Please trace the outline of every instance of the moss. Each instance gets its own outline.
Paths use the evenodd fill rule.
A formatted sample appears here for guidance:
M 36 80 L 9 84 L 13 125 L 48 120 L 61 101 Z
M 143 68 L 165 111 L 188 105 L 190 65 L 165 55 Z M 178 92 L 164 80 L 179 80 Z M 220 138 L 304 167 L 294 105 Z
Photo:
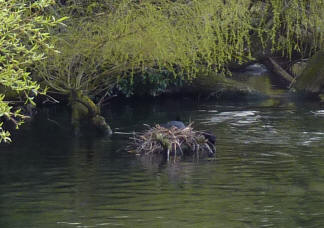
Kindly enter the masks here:
M 324 85 L 324 50 L 317 52 L 311 59 L 307 65 L 305 69 L 301 75 L 297 80 L 295 84 L 295 88 L 300 91 L 310 93 L 319 93 L 323 87 Z
M 81 127 L 85 123 L 91 127 L 89 128 L 94 128 L 98 133 L 103 134 L 111 134 L 112 132 L 110 126 L 106 123 L 105 118 L 100 115 L 100 110 L 98 106 L 87 96 L 81 93 L 83 92 L 80 91 L 73 91 L 70 95 L 70 101 L 72 109 L 72 111 L 71 122 L 76 134 L 78 134 Z
M 78 101 L 79 100 L 83 100 L 82 97 L 81 92 L 77 92 L 73 91 L 74 92 L 71 92 L 69 99 L 71 106 L 72 112 L 71 117 L 71 121 L 72 125 L 75 129 L 79 129 L 81 124 L 80 121 L 87 118 L 89 114 L 89 111 L 87 107 L 83 104 Z
M 294 64 L 293 65 L 291 68 L 292 74 L 296 77 L 297 77 L 301 76 L 307 65 L 307 62 L 301 61 L 299 62 L 298 62 Z
M 71 121 L 73 127 L 78 128 L 80 127 L 80 121 L 88 116 L 88 112 L 87 108 L 83 105 L 77 102 L 76 102 L 71 105 L 72 110 Z
M 221 75 L 214 73 L 206 75 L 201 75 L 194 80 L 192 84 L 193 90 L 200 92 L 205 93 L 212 96 L 215 95 L 219 96 L 229 94 L 236 96 L 243 95 L 253 94 L 257 94 L 272 95 L 274 92 L 269 78 L 265 76 L 259 77 L 261 76 L 247 76 L 243 78 L 237 76 L 227 76 Z
M 112 134 L 112 131 L 110 127 L 107 123 L 104 117 L 100 116 L 101 115 L 97 115 L 91 119 L 92 126 L 94 126 L 97 131 L 98 132 L 102 134 L 108 134 L 108 135 Z

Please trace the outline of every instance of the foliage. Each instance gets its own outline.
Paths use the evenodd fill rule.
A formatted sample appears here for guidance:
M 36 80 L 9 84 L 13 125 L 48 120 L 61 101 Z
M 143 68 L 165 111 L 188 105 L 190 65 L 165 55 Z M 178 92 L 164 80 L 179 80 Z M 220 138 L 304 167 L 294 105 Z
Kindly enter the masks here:
M 317 1 L 297 0 L 270 0 L 268 1 L 257 1 L 250 10 L 254 15 L 258 19 L 254 26 L 259 35 L 260 40 L 261 40 L 265 46 L 270 40 L 271 46 L 271 50 L 274 52 L 281 52 L 282 55 L 291 58 L 294 53 L 298 53 L 305 56 L 309 55 L 318 50 L 324 48 L 324 1 L 322 0 Z
M 309 55 L 322 48 L 324 44 L 324 0 L 313 1 L 301 0 L 237 0 L 233 1 L 215 0 L 182 0 L 168 1 L 143 0 L 139 1 L 129 0 L 98 0 L 90 1 L 58 0 L 58 5 L 48 8 L 54 0 L 47 0 L 26 2 L 21 0 L 4 1 L 0 0 L 0 89 L 6 96 L 0 98 L 0 117 L 10 119 L 18 127 L 24 116 L 13 110 L 6 99 L 9 93 L 16 93 L 24 97 L 24 101 L 33 103 L 33 96 L 40 92 L 39 85 L 31 80 L 29 71 L 36 67 L 40 77 L 56 92 L 68 94 L 75 89 L 93 97 L 102 94 L 107 95 L 116 84 L 124 91 L 131 93 L 133 83 L 141 83 L 152 87 L 149 93 L 158 94 L 169 86 L 185 80 L 191 80 L 197 76 L 213 71 L 224 72 L 231 61 L 240 63 L 253 58 L 251 51 L 252 46 L 261 43 L 264 51 L 268 49 L 291 58 L 294 54 Z M 53 43 L 49 45 L 49 34 L 46 28 L 61 22 L 54 17 L 70 16 L 66 27 L 62 26 L 50 31 L 54 37 Z M 9 141 L 9 133 L 0 124 L 1 141 Z M 45 50 L 52 49 L 56 44 L 61 54 L 46 52 L 49 58 L 44 62 Z M 45 14 L 56 16 L 48 19 Z
M 15 0 L 8 1 L 4 0 L 0 0 L 0 94 L 0 117 L 10 120 L 17 127 L 21 124 L 25 116 L 20 114 L 20 110 L 14 110 L 10 104 L 6 99 L 5 94 L 12 92 L 24 96 L 24 101 L 29 102 L 33 104 L 33 97 L 40 92 L 39 85 L 33 81 L 28 70 L 34 64 L 44 59 L 44 50 L 53 49 L 48 43 L 49 35 L 45 28 L 60 23 L 60 20 L 55 20 L 55 18 L 48 18 L 44 16 L 44 9 L 54 2 L 50 0 L 34 1 L 30 3 L 25 3 L 25 1 Z M 2 120 L 0 122 L 0 142 L 10 142 L 10 132 L 4 129 Z
M 134 95 L 145 96 L 158 96 L 162 94 L 167 92 L 169 89 L 181 87 L 185 83 L 183 79 L 175 77 L 169 72 L 165 70 L 154 69 L 150 69 L 145 72 L 140 73 L 133 76 L 132 80 L 126 77 L 119 80 L 117 86 L 116 84 L 116 89 L 120 92 L 127 97 Z
M 90 95 L 96 95 L 114 87 L 117 80 L 120 89 L 128 94 L 132 93 L 132 86 L 134 82 L 142 82 L 149 85 L 149 81 L 156 85 L 152 93 L 156 94 L 167 86 L 172 85 L 174 80 L 190 80 L 200 74 L 210 71 L 226 71 L 227 64 L 233 62 L 241 62 L 252 59 L 251 52 L 252 44 L 261 43 L 264 49 L 270 49 L 274 52 L 280 52 L 290 58 L 294 52 L 305 54 L 315 51 L 323 47 L 324 22 L 322 13 L 324 9 L 324 1 L 286 0 L 251 1 L 245 0 L 228 1 L 218 0 L 169 1 L 165 0 L 158 1 L 148 0 L 137 1 L 127 0 L 118 1 L 108 0 L 98 0 L 90 2 L 83 0 L 76 2 L 67 0 L 60 3 L 64 6 L 56 11 L 73 17 L 68 23 L 70 26 L 57 34 L 56 44 L 60 47 L 61 55 L 57 56 L 53 55 L 42 68 L 43 76 L 50 86 L 61 93 L 65 93 L 72 88 L 78 88 Z M 138 75 L 142 75 L 144 79 L 139 79 Z M 80 61 L 75 63 L 76 58 Z
M 82 19 L 76 19 L 69 23 L 74 24 L 64 32 L 58 34 L 56 45 L 60 47 L 61 56 L 52 55 L 41 69 L 42 75 L 51 87 L 61 93 L 65 93 L 72 88 L 77 88 L 91 95 L 112 87 L 114 80 L 120 81 L 124 78 L 128 78 L 132 84 L 134 75 L 164 76 L 166 72 L 174 78 L 192 79 L 199 72 L 214 69 L 222 71 L 226 63 L 230 61 L 241 61 L 245 58 L 249 58 L 249 19 L 246 5 L 246 1 L 241 0 L 235 3 L 224 4 L 222 0 L 204 1 L 193 1 L 189 4 L 184 2 L 155 1 L 143 1 L 139 3 L 127 0 L 123 0 L 118 3 L 114 3 L 114 7 L 105 14 L 94 14 L 91 19 L 87 16 Z M 77 64 L 73 64 L 76 56 L 81 56 L 82 61 Z M 164 78 L 160 77 L 161 86 L 173 83 L 163 82 Z
M 94 14 L 102 13 L 108 10 L 113 10 L 113 9 L 116 4 L 116 0 L 80 0 L 77 1 L 73 0 L 57 0 L 56 11 L 58 13 L 68 15 L 69 17 L 78 18 L 87 17 Z

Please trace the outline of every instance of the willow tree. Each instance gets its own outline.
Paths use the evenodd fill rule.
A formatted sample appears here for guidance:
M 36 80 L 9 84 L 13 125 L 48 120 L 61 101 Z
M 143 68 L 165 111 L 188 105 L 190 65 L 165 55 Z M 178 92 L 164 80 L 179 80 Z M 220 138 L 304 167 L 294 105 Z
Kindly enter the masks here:
M 53 90 L 70 97 L 72 106 L 75 102 L 80 104 L 80 96 L 89 101 L 99 95 L 106 96 L 114 85 L 122 78 L 132 79 L 134 75 L 152 70 L 157 71 L 168 71 L 175 77 L 191 80 L 199 73 L 206 73 L 210 71 L 225 72 L 227 64 L 234 62 L 239 63 L 253 59 L 251 49 L 256 43 L 260 43 L 259 49 L 269 49 L 273 52 L 280 52 L 284 55 L 291 56 L 294 51 L 302 53 L 319 49 L 323 46 L 323 0 L 317 1 L 295 0 L 270 0 L 266 1 L 250 0 L 235 0 L 231 1 L 217 0 L 181 0 L 175 1 L 163 0 L 159 1 L 149 0 L 136 1 L 128 0 L 117 1 L 108 0 L 104 1 L 94 1 L 90 4 L 85 1 L 81 1 L 81 8 L 68 1 L 69 5 L 71 20 L 67 22 L 69 26 L 56 35 L 56 45 L 60 48 L 61 55 L 52 55 L 39 71 L 42 77 Z M 89 112 L 94 106 L 93 102 L 85 106 L 84 100 L 81 106 Z M 105 99 L 101 98 L 99 104 Z M 61 8 L 60 13 L 65 11 Z
M 322 0 L 315 1 L 301 0 L 269 0 L 267 1 L 254 1 L 251 8 L 251 12 L 253 12 L 254 21 L 253 26 L 258 35 L 259 40 L 262 42 L 264 49 L 268 44 L 268 48 L 273 52 L 278 53 L 291 59 L 294 53 L 303 56 L 308 56 L 324 47 L 324 1 Z
M 35 64 L 41 61 L 45 58 L 44 54 L 45 50 L 54 49 L 48 43 L 49 35 L 46 28 L 60 23 L 60 20 L 55 20 L 55 18 L 48 18 L 44 16 L 44 9 L 54 2 L 51 0 L 33 1 L 29 3 L 21 0 L 0 0 L 0 142 L 10 142 L 10 132 L 4 128 L 3 122 L 5 119 L 13 123 L 17 128 L 23 121 L 27 117 L 18 109 L 13 109 L 13 104 L 11 99 L 15 99 L 18 97 L 20 102 L 34 104 L 33 99 L 38 93 L 42 92 L 38 84 L 32 80 L 29 69 Z

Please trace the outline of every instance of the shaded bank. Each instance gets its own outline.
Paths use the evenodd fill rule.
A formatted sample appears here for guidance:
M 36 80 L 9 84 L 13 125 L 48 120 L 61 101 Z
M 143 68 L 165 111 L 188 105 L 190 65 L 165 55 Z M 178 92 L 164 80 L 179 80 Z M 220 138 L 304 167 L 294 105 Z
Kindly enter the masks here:
M 300 74 L 296 80 L 294 87 L 301 92 L 313 94 L 319 94 L 323 92 L 324 80 L 324 51 L 320 51 L 317 53 L 305 64 L 304 69 Z

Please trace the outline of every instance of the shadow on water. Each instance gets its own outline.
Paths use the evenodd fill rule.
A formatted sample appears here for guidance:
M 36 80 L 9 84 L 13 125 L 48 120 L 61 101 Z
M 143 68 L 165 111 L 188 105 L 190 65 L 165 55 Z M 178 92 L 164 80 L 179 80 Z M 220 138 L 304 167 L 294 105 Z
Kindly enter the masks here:
M 300 104 L 290 101 L 269 100 L 240 103 L 193 102 L 181 100 L 164 100 L 157 102 L 146 102 L 113 104 L 104 114 L 111 123 L 113 130 L 127 133 L 144 129 L 143 123 L 152 125 L 173 119 L 180 115 L 185 122 L 194 121 L 195 128 L 209 130 L 217 135 L 217 153 L 215 161 L 198 160 L 187 160 L 176 163 L 168 163 L 140 158 L 123 150 L 128 141 L 128 135 L 117 134 L 110 137 L 101 137 L 83 136 L 78 138 L 72 137 L 68 125 L 68 111 L 64 110 L 41 110 L 37 120 L 18 131 L 13 144 L 0 146 L 0 227 L 112 227 L 117 226 L 134 227 L 321 227 L 324 223 L 324 156 L 323 152 L 324 140 L 324 107 L 320 104 L 304 103 Z

